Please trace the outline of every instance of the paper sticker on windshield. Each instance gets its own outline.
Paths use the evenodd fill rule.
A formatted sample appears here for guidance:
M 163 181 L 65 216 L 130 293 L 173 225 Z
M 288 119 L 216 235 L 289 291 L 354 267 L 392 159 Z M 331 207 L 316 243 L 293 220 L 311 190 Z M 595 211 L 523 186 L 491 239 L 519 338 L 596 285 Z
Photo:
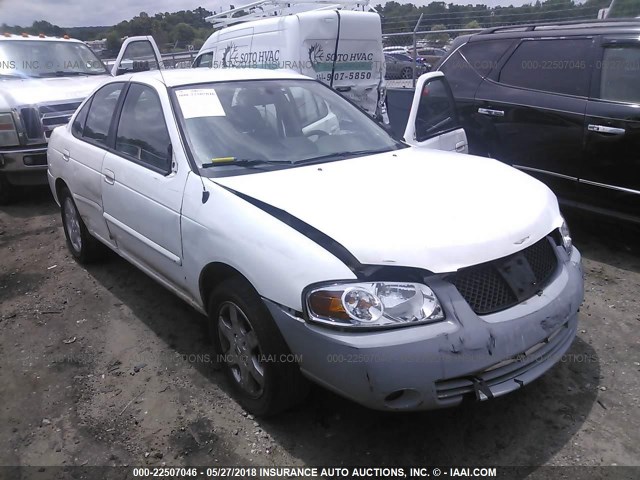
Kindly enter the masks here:
M 210 88 L 208 89 L 186 89 L 177 91 L 176 95 L 185 119 L 215 116 L 225 116 L 224 110 L 215 90 Z

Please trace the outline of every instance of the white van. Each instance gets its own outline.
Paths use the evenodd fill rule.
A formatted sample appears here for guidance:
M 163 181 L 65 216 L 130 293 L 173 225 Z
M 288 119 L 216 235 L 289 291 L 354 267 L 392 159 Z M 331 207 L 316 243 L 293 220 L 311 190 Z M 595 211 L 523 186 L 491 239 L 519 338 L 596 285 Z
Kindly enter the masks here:
M 385 64 L 382 48 L 381 21 L 378 13 L 346 10 L 314 10 L 291 15 L 254 20 L 223 28 L 210 36 L 198 53 L 193 67 L 216 68 L 245 68 L 288 69 L 317 79 L 332 87 L 376 118 L 382 118 L 384 110 L 385 88 Z

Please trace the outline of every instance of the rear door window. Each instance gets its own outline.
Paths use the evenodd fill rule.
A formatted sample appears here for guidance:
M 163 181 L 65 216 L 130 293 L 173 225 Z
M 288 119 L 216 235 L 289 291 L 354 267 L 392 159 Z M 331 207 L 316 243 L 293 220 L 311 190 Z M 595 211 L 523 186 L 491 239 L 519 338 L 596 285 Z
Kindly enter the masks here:
M 575 39 L 524 40 L 513 53 L 500 72 L 499 82 L 507 85 L 554 93 L 585 97 L 588 95 L 589 83 L 589 64 L 592 40 L 587 38 Z
M 83 131 L 83 137 L 95 143 L 106 145 L 112 119 L 116 106 L 124 85 L 123 83 L 114 83 L 107 85 L 99 90 L 94 94 Z
M 601 68 L 601 74 L 599 98 L 605 100 L 628 103 L 640 104 L 640 47 L 625 46 L 621 47 L 611 47 L 605 48 Z

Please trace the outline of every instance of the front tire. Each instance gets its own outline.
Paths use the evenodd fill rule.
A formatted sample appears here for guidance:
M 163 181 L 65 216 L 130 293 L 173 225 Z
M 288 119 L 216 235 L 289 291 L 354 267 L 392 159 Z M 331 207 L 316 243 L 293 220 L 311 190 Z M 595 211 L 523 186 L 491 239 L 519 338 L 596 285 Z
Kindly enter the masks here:
M 404 79 L 412 79 L 413 77 L 412 69 L 409 67 L 405 67 L 401 72 L 401 77 Z
M 298 364 L 294 362 L 287 356 L 290 352 L 279 330 L 261 298 L 249 283 L 240 277 L 234 277 L 224 282 L 213 291 L 209 303 L 210 332 L 219 361 L 238 402 L 244 409 L 255 415 L 268 416 L 279 413 L 302 401 L 308 392 L 308 383 L 300 373 Z
M 93 262 L 103 257 L 105 247 L 89 233 L 79 213 L 69 190 L 65 189 L 61 193 L 60 198 L 62 223 L 68 247 L 74 258 L 79 262 L 84 264 Z

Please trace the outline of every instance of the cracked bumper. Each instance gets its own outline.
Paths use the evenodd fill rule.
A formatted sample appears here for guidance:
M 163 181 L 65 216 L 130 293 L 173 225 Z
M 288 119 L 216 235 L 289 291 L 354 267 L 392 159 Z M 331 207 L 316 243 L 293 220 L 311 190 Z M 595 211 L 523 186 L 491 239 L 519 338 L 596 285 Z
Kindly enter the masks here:
M 12 185 L 43 185 L 47 184 L 47 146 L 40 147 L 9 149 L 4 149 L 0 150 L 0 171 Z
M 428 410 L 458 405 L 467 397 L 483 400 L 503 395 L 532 382 L 562 359 L 576 335 L 578 309 L 583 300 L 584 289 L 580 253 L 574 248 L 570 259 L 559 246 L 560 267 L 542 293 L 504 311 L 480 317 L 474 313 L 453 285 L 439 279 L 428 283 L 439 298 L 446 313 L 446 320 L 432 324 L 384 331 L 357 333 L 331 330 L 297 318 L 270 301 L 265 301 L 292 352 L 300 356 L 302 373 L 327 388 L 370 408 L 385 410 Z

